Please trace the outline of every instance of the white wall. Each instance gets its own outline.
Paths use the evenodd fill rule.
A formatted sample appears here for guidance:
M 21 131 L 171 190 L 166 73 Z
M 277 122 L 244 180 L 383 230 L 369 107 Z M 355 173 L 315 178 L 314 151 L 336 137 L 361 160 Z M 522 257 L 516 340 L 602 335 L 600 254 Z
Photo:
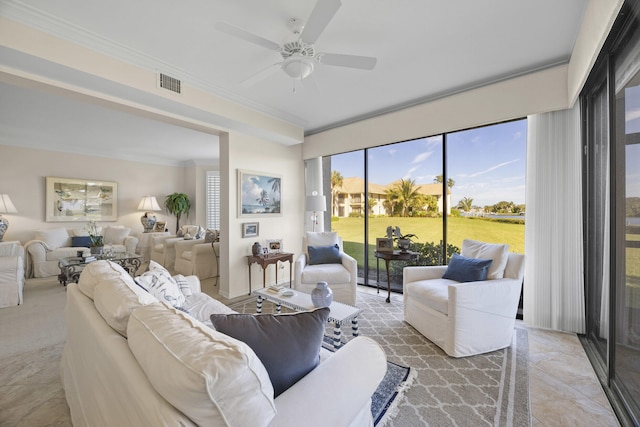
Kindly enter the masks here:
M 4 240 L 18 240 L 24 243 L 34 238 L 35 230 L 59 227 L 83 227 L 86 223 L 77 226 L 72 223 L 45 222 L 45 180 L 46 176 L 113 181 L 118 183 L 118 218 L 115 224 L 124 225 L 131 228 L 133 233 L 139 233 L 143 231 L 140 218 L 143 213 L 136 210 L 142 196 L 155 195 L 162 208 L 165 196 L 176 191 L 185 192 L 194 198 L 195 192 L 185 184 L 185 175 L 189 168 L 157 165 L 57 152 L 0 145 L 0 192 L 9 194 L 17 209 L 17 214 L 6 215 L 10 225 Z M 156 212 L 156 217 L 160 220 L 165 220 L 170 231 L 175 229 L 175 217 L 164 212 Z
M 228 230 L 228 236 L 221 236 L 219 294 L 227 299 L 249 294 L 249 272 L 246 256 L 251 254 L 251 245 L 258 240 L 263 246 L 267 239 L 283 238 L 283 251 L 294 253 L 294 261 L 301 250 L 303 230 L 304 200 L 304 164 L 301 159 L 301 145 L 287 147 L 238 133 L 221 135 L 220 139 L 221 212 L 221 230 Z M 238 186 L 237 173 L 239 169 L 282 175 L 281 189 L 282 193 L 281 208 L 282 216 L 264 218 L 254 218 L 238 217 Z M 255 238 L 242 238 L 242 225 L 246 222 L 259 222 L 259 236 Z M 262 286 L 262 269 L 256 264 L 252 265 L 252 290 Z M 278 271 L 278 281 L 289 283 L 289 266 L 286 262 L 283 269 Z M 268 266 L 266 281 L 268 285 L 275 283 L 275 266 Z

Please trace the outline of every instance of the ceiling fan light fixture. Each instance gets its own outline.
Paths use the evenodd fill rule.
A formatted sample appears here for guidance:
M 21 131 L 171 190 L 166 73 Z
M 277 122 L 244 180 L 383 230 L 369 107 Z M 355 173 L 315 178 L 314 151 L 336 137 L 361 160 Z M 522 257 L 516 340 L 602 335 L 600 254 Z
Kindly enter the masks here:
M 314 65 L 311 59 L 296 55 L 294 55 L 284 60 L 281 67 L 286 74 L 292 78 L 301 80 L 309 76 L 313 71 Z

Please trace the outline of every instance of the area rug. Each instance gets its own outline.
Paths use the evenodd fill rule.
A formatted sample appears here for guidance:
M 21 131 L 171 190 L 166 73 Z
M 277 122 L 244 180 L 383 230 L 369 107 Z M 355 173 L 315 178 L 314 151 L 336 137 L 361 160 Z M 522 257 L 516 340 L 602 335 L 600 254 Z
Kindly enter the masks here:
M 528 337 L 525 329 L 515 328 L 511 347 L 486 354 L 456 359 L 449 356 L 403 321 L 402 297 L 392 295 L 391 303 L 385 303 L 386 292 L 378 295 L 358 291 L 357 304 L 363 311 L 359 318 L 360 334 L 376 340 L 383 348 L 390 363 L 411 368 L 408 380 L 399 386 L 398 394 L 385 410 L 376 427 L 436 426 L 531 426 L 529 391 Z M 255 312 L 255 298 L 232 305 L 236 311 L 250 313 Z M 350 325 L 345 325 L 342 331 L 342 338 L 348 341 L 351 337 Z M 263 303 L 263 312 L 267 312 L 274 304 Z

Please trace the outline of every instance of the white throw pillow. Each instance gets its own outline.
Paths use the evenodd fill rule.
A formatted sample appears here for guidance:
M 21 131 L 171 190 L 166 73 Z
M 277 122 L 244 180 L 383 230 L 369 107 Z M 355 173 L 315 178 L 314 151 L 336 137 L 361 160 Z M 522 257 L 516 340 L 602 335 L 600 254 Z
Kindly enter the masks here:
M 131 230 L 130 228 L 119 227 L 113 226 L 108 226 L 104 228 L 103 237 L 103 244 L 117 244 L 121 245 L 124 244 L 124 240 L 129 234 Z
M 57 249 L 61 247 L 70 247 L 70 237 L 69 233 L 66 228 L 53 228 L 55 229 L 44 230 L 40 230 L 36 231 L 35 235 L 35 239 L 43 241 L 49 249 L 53 250 Z
M 185 314 L 159 303 L 138 307 L 131 313 L 128 326 L 128 345 L 155 390 L 180 411 L 190 417 L 196 424 L 204 426 L 224 425 L 233 426 L 268 426 L 277 411 L 273 399 L 274 390 L 265 367 L 247 344 L 218 332 Z
M 339 239 L 336 232 L 306 232 L 306 245 L 303 249 L 308 258 L 308 246 L 332 246 L 339 243 Z
M 140 306 L 149 304 L 158 301 L 155 297 L 131 281 L 123 280 L 125 279 L 121 276 L 100 281 L 96 286 L 94 290 L 94 302 L 96 309 L 111 327 L 126 338 L 127 336 L 127 326 L 130 314 L 132 310 Z
M 487 280 L 500 279 L 504 277 L 504 272 L 508 259 L 509 245 L 505 244 L 490 244 L 478 241 L 467 239 L 463 240 L 461 255 L 470 258 L 491 259 L 492 263 L 488 271 Z
M 158 300 L 165 301 L 175 307 L 181 307 L 185 301 L 185 296 L 180 289 L 178 284 L 168 271 L 163 266 L 152 260 L 149 262 L 149 270 L 136 278 L 137 282 L 150 293 L 155 296 Z
M 173 277 L 174 281 L 176 282 L 180 290 L 185 297 L 190 296 L 193 294 L 191 287 L 184 275 L 178 274 L 174 276 Z

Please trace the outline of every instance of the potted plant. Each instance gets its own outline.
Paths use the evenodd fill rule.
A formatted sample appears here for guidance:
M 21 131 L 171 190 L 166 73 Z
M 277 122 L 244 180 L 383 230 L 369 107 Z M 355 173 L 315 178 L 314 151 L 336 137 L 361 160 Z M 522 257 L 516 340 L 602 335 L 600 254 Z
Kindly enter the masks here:
M 397 243 L 398 248 L 403 252 L 407 252 L 410 248 L 412 242 L 411 238 L 418 237 L 414 234 L 407 234 L 403 235 L 400 229 L 397 225 L 393 231 L 393 238 Z
M 99 228 L 96 221 L 90 220 L 86 228 L 88 232 L 91 244 L 90 250 L 92 254 L 102 254 L 104 246 L 103 241 L 103 237 L 100 233 Z
M 190 209 L 190 201 L 188 195 L 184 193 L 179 193 L 177 192 L 166 196 L 165 200 L 164 205 L 168 213 L 175 215 L 177 219 L 176 226 L 176 235 L 179 229 L 180 218 L 184 213 L 188 217 Z

